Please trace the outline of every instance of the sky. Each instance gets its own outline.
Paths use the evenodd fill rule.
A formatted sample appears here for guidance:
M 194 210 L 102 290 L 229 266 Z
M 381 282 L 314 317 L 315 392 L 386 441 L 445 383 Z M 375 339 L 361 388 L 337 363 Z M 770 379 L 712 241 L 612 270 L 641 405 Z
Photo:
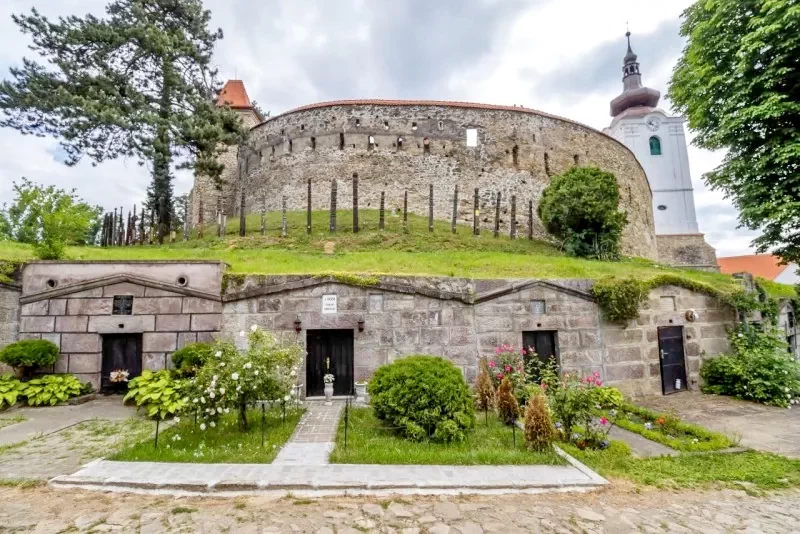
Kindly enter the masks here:
M 621 67 L 626 48 L 624 34 L 628 25 L 646 85 L 666 93 L 668 79 L 684 44 L 679 34 L 680 13 L 693 2 L 686 0 L 285 0 L 206 0 L 205 6 L 212 11 L 212 26 L 222 28 L 225 37 L 214 52 L 221 79 L 242 78 L 251 98 L 274 115 L 304 104 L 327 100 L 359 98 L 461 100 L 495 104 L 520 105 L 556 114 L 602 129 L 610 124 L 609 101 L 622 90 Z M 150 179 L 148 166 L 140 167 L 136 160 L 117 160 L 94 166 L 86 159 L 73 168 L 64 165 L 57 139 L 26 137 L 11 129 L 0 129 L 0 203 L 12 198 L 12 182 L 24 176 L 36 182 L 74 189 L 88 201 L 109 208 L 141 202 Z M 757 234 L 737 227 L 737 211 L 720 192 L 708 190 L 701 177 L 720 163 L 723 154 L 688 147 L 700 230 L 720 257 L 752 253 L 750 242 Z M 8 68 L 21 62 L 22 57 L 36 58 L 10 16 L 35 8 L 47 16 L 103 14 L 105 0 L 5 0 L 0 8 L 0 77 L 9 77 Z M 185 171 L 176 175 L 175 193 L 188 192 L 193 178 Z M 662 98 L 660 107 L 670 111 L 670 103 Z

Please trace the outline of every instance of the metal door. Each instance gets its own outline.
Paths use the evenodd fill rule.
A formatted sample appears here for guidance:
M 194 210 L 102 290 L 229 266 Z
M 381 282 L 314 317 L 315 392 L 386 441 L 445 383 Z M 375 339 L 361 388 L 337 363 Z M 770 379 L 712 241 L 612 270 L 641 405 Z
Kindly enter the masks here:
M 320 396 L 324 394 L 324 385 L 323 378 L 325 374 L 330 373 L 334 375 L 334 395 L 349 395 L 353 393 L 354 381 L 354 335 L 353 330 L 307 330 L 306 390 L 306 397 Z
M 683 337 L 683 326 L 670 326 L 668 327 L 658 327 L 658 334 L 661 376 L 662 378 L 662 391 L 664 395 L 687 389 L 685 359 Z

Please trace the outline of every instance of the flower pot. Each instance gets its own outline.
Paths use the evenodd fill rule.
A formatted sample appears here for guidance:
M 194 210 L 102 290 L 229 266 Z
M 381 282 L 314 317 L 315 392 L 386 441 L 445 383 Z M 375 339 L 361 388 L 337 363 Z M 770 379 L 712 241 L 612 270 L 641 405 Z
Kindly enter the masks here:
M 334 389 L 332 383 L 326 383 L 324 386 L 324 393 L 326 401 L 330 402 L 333 396 Z
M 366 392 L 367 382 L 363 383 L 355 383 L 356 402 L 367 403 L 367 390 Z

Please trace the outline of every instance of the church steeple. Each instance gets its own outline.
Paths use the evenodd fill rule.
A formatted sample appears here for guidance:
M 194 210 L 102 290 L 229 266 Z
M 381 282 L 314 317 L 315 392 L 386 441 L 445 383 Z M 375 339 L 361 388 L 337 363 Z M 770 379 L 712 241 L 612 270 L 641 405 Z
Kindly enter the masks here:
M 638 62 L 638 56 L 633 52 L 630 39 L 631 33 L 626 31 L 627 45 L 627 52 L 623 59 L 623 65 L 622 69 L 623 73 L 623 92 L 611 102 L 611 116 L 614 117 L 620 114 L 626 110 L 633 107 L 648 107 L 653 108 L 657 106 L 660 98 L 660 92 L 654 89 L 648 88 L 642 85 L 640 66 Z

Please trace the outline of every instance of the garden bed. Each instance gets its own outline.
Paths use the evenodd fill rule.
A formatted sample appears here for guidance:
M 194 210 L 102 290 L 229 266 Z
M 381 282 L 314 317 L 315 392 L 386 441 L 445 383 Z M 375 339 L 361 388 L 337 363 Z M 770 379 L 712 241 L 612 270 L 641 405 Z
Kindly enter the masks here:
M 655 412 L 645 408 L 626 403 L 617 411 L 617 415 L 614 421 L 617 426 L 640 435 L 650 440 L 683 452 L 706 452 L 726 449 L 735 445 L 733 441 L 723 434 L 709 430 L 701 426 L 684 422 L 674 415 Z
M 157 448 L 152 438 L 142 441 L 115 454 L 110 459 L 128 461 L 145 461 L 199 463 L 271 463 L 281 448 L 291 436 L 304 411 L 303 409 L 287 409 L 284 422 L 280 408 L 266 410 L 265 440 L 262 448 L 262 422 L 260 410 L 249 410 L 248 415 L 249 430 L 245 432 L 239 430 L 237 413 L 232 413 L 221 416 L 215 428 L 206 427 L 202 429 L 191 416 L 184 417 L 181 421 L 160 433 Z
M 534 464 L 565 465 L 564 461 L 555 452 L 539 453 L 529 451 L 525 445 L 523 431 L 516 429 L 516 446 L 511 427 L 502 424 L 493 413 L 488 415 L 488 426 L 483 414 L 479 414 L 475 428 L 462 443 L 412 442 L 398 435 L 383 422 L 375 417 L 371 408 L 354 408 L 349 411 L 349 423 L 346 449 L 344 440 L 345 420 L 341 419 L 337 434 L 336 446 L 330 457 L 331 463 L 357 464 L 450 465 L 529 465 Z

